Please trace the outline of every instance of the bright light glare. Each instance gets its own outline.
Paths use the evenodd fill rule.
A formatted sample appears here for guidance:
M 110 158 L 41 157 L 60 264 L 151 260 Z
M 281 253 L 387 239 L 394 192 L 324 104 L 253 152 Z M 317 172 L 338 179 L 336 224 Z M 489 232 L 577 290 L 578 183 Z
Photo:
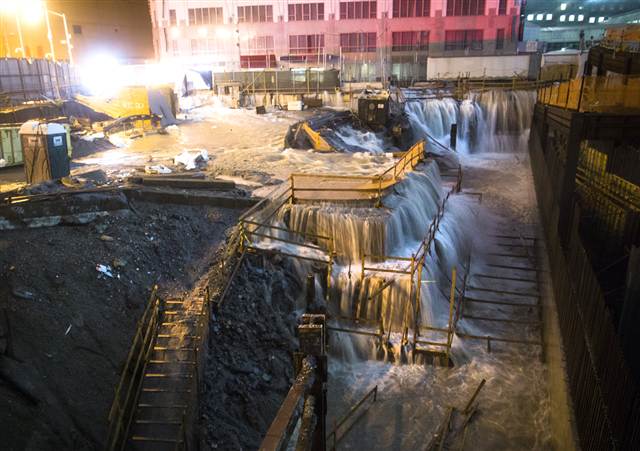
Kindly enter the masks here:
M 208 33 L 208 31 L 206 27 L 200 27 L 198 30 L 198 35 L 201 37 L 206 37 Z
M 20 19 L 28 24 L 35 24 L 39 22 L 43 19 L 45 9 L 42 0 L 22 0 L 18 1 L 14 0 L 0 0 L 0 13 L 7 14 L 19 14 Z
M 565 3 L 561 3 L 560 8 L 562 11 L 566 10 L 567 6 L 567 4 Z
M 171 37 L 174 39 L 178 38 L 180 35 L 180 30 L 176 27 L 172 27 L 170 31 Z
M 83 85 L 94 95 L 105 97 L 110 97 L 117 93 L 120 88 L 125 85 L 125 75 L 121 67 L 117 61 L 113 56 L 105 54 L 100 54 L 94 56 L 80 67 L 81 80 Z
M 11 13 L 15 12 L 17 6 L 15 1 L 11 0 L 0 0 L 0 13 Z

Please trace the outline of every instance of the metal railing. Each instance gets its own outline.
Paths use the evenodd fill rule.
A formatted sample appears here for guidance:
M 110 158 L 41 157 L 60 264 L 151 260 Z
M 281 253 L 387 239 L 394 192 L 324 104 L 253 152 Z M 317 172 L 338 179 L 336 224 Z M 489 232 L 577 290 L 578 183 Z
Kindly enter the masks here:
M 346 200 L 366 199 L 375 201 L 375 206 L 380 207 L 384 191 L 395 183 L 400 176 L 413 169 L 424 159 L 425 145 L 423 139 L 415 144 L 408 150 L 402 153 L 397 161 L 390 167 L 380 174 L 368 176 L 364 175 L 346 175 L 294 173 L 290 175 L 291 198 L 293 202 L 300 200 L 340 200 L 340 198 L 335 199 L 321 193 L 343 193 Z M 323 187 L 319 186 L 328 181 L 332 182 L 334 186 Z M 306 197 L 301 193 L 307 193 Z
M 332 431 L 327 434 L 326 441 L 327 445 L 332 444 L 330 449 L 335 451 L 337 448 L 337 443 L 349 432 L 356 422 L 364 412 L 354 421 L 339 435 L 338 434 L 339 429 L 350 419 L 355 415 L 368 400 L 372 398 L 372 403 L 377 401 L 378 387 L 377 385 L 369 391 L 353 406 L 349 410 L 339 421 L 335 422 Z
M 537 91 L 538 102 L 544 104 L 581 112 L 613 112 L 636 111 L 640 109 L 640 76 L 633 76 L 612 75 L 608 76 L 585 76 L 564 81 L 547 83 L 539 87 Z
M 109 434 L 106 448 L 110 450 L 122 449 L 126 447 L 129 431 L 137 403 L 147 362 L 154 346 L 156 336 L 155 332 L 158 322 L 161 306 L 161 301 L 157 294 L 157 286 L 154 286 L 147 306 L 139 321 L 130 351 L 119 381 L 108 417 L 109 425 Z

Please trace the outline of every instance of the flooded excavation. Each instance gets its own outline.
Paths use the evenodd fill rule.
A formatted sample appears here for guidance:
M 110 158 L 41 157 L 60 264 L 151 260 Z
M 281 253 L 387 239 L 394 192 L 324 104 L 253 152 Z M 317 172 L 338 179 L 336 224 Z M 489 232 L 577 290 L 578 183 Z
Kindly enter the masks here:
M 237 230 L 237 247 L 241 260 L 260 254 L 266 267 L 287 267 L 295 281 L 287 316 L 307 314 L 321 316 L 327 363 L 326 422 L 327 445 L 347 449 L 429 449 L 440 446 L 449 449 L 545 449 L 551 447 L 550 400 L 542 344 L 543 336 L 542 311 L 545 279 L 543 245 L 537 224 L 537 209 L 526 149 L 536 92 L 503 90 L 471 95 L 462 102 L 452 98 L 422 100 L 409 97 L 403 105 L 416 144 L 404 152 L 395 151 L 387 166 L 369 172 L 355 162 L 327 165 L 330 171 L 293 173 L 285 183 L 242 217 Z M 378 154 L 378 143 L 357 135 L 359 149 Z M 264 449 L 283 418 L 286 400 L 262 443 Z M 457 130 L 457 152 L 449 148 L 451 124 L 460 124 Z M 290 441 L 298 444 L 305 420 L 303 413 Z M 324 125 L 320 133 L 332 141 L 332 131 Z M 223 444 L 225 439 L 213 431 L 213 443 Z M 302 345 L 305 329 L 298 332 Z M 330 154 L 315 153 L 319 160 Z
M 0 421 L 0 450 L 271 451 L 453 451 L 640 450 L 640 11 L 636 1 L 396 0 L 391 1 L 123 0 L 80 1 L 0 0 Z

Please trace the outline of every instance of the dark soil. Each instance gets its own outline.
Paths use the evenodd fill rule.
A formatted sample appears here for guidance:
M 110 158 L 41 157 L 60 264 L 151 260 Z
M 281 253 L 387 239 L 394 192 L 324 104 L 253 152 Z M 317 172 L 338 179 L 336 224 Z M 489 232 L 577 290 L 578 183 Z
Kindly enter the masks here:
M 0 447 L 4 450 L 103 449 L 106 438 L 109 408 L 135 331 L 136 323 L 147 301 L 151 286 L 158 283 L 161 294 L 176 295 L 191 288 L 213 263 L 217 247 L 224 242 L 226 229 L 237 220 L 238 211 L 217 208 L 133 203 L 135 210 L 126 215 L 104 217 L 84 226 L 63 226 L 0 232 Z M 113 277 L 102 274 L 95 269 L 98 264 L 109 265 Z
M 293 381 L 293 367 L 292 354 L 298 347 L 295 329 L 297 324 L 296 299 L 303 291 L 290 263 L 277 259 L 254 256 L 244 261 L 218 314 L 212 317 L 208 346 L 209 351 L 205 373 L 205 389 L 201 401 L 201 423 L 205 436 L 205 449 L 232 450 L 257 450 L 263 437 L 276 414 Z

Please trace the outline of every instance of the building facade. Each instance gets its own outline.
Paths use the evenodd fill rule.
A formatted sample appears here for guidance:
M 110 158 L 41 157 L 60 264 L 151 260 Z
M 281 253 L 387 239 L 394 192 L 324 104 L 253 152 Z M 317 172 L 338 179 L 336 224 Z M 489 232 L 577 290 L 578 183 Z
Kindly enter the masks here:
M 343 81 L 375 81 L 393 75 L 402 80 L 420 80 L 426 78 L 427 57 L 476 56 L 514 54 L 517 46 L 520 15 L 520 0 L 303 0 L 149 0 L 155 52 L 158 59 L 217 71 L 245 69 L 316 67 L 341 69 Z

